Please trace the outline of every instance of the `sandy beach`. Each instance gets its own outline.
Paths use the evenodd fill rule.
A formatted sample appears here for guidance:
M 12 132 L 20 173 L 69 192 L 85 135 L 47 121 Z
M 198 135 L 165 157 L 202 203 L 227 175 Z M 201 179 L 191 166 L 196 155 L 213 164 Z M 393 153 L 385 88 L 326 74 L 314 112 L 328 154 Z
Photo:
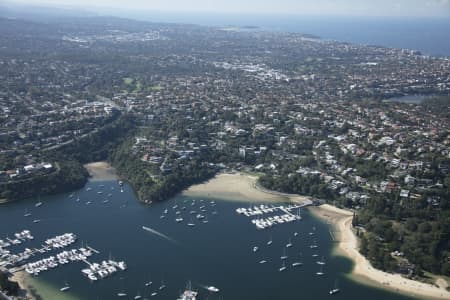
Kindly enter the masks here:
M 14 281 L 18 283 L 23 292 L 20 296 L 23 297 L 25 297 L 25 292 L 26 294 L 27 299 L 35 300 L 36 298 L 33 296 L 34 292 L 31 287 L 27 282 L 26 277 L 26 273 L 22 271 L 21 272 L 17 272 L 13 274 L 13 276 L 9 279 L 12 281 Z
M 265 190 L 256 186 L 257 177 L 246 174 L 238 173 L 222 173 L 205 183 L 192 186 L 181 194 L 192 197 L 203 197 L 207 196 L 211 198 L 222 199 L 241 202 L 292 202 L 301 202 L 308 201 L 310 198 L 294 195 L 284 194 Z
M 119 178 L 118 177 L 115 170 L 109 163 L 105 162 L 95 162 L 84 165 L 84 166 L 88 171 L 91 177 L 91 180 L 96 181 L 116 180 Z
M 309 210 L 315 215 L 325 220 L 334 226 L 334 236 L 338 242 L 335 251 L 335 255 L 341 255 L 350 258 L 354 263 L 354 267 L 351 274 L 353 280 L 376 287 L 390 289 L 404 294 L 422 299 L 450 299 L 450 293 L 443 288 L 439 288 L 433 285 L 407 279 L 398 274 L 391 274 L 373 268 L 368 260 L 358 252 L 358 240 L 352 229 L 352 212 L 334 207 L 326 204 L 319 207 L 310 207 Z M 437 284 L 442 285 L 442 280 L 437 279 Z

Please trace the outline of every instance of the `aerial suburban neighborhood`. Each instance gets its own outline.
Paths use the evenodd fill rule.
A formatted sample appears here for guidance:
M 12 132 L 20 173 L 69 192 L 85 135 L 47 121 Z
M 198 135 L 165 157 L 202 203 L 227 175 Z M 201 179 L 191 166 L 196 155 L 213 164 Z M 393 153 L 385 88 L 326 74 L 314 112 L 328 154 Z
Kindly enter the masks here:
M 378 270 L 401 273 L 411 278 L 422 278 L 425 272 L 450 276 L 450 214 L 450 120 L 449 116 L 450 60 L 444 57 L 433 57 L 414 50 L 355 44 L 321 39 L 313 35 L 267 31 L 251 27 L 205 27 L 194 25 L 162 24 L 107 17 L 40 22 L 0 17 L 0 201 L 5 202 L 72 191 L 85 186 L 89 176 L 83 165 L 91 161 L 106 160 L 116 169 L 121 179 L 130 184 L 143 204 L 151 206 L 169 199 L 195 184 L 207 181 L 222 172 L 240 172 L 257 176 L 256 187 L 286 194 L 307 196 L 315 205 L 326 203 L 353 210 L 352 223 L 361 242 L 360 250 Z

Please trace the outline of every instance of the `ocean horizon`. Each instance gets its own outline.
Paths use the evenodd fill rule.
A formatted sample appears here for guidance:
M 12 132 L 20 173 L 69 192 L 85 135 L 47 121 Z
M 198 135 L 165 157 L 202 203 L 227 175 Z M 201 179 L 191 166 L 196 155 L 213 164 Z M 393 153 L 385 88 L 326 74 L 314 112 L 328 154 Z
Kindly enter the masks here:
M 140 20 L 155 22 L 182 23 L 210 26 L 255 26 L 263 30 L 286 32 L 294 32 L 315 35 L 323 39 L 370 45 L 417 50 L 426 55 L 450 57 L 450 18 L 388 17 L 356 17 L 275 15 L 222 14 L 216 13 L 181 13 L 120 11 L 108 10 L 100 12 L 105 15 L 115 15 Z

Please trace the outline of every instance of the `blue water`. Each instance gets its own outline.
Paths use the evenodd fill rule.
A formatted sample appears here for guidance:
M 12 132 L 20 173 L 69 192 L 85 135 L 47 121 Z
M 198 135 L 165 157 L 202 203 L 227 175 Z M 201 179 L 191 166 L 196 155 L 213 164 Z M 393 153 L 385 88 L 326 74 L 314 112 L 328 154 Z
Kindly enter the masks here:
M 119 12 L 113 11 L 106 11 L 105 13 L 156 22 L 163 22 L 186 23 L 213 26 L 225 26 L 229 25 L 244 26 L 257 26 L 263 29 L 287 32 L 296 32 L 316 35 L 322 38 L 360 44 L 366 44 L 418 50 L 429 55 L 450 57 L 450 18 L 409 18 L 401 17 L 397 18 L 389 17 L 322 17 L 300 16 L 252 15 L 240 15 L 180 13 L 142 12 L 123 11 Z
M 346 275 L 351 269 L 351 262 L 344 258 L 331 255 L 333 244 L 329 234 L 330 226 L 304 212 L 302 221 L 277 226 L 270 230 L 258 231 L 248 218 L 236 214 L 235 209 L 250 204 L 216 200 L 215 209 L 206 198 L 203 204 L 198 200 L 192 205 L 192 198 L 178 196 L 166 202 L 148 207 L 139 203 L 130 187 L 126 185 L 122 194 L 116 181 L 104 182 L 89 182 L 87 187 L 92 187 L 92 191 L 76 190 L 74 198 L 64 194 L 40 199 L 45 203 L 39 208 L 34 207 L 35 200 L 11 203 L 0 206 L 0 239 L 26 228 L 35 236 L 35 240 L 20 246 L 15 246 L 10 249 L 16 251 L 25 247 L 36 247 L 46 238 L 67 232 L 74 232 L 79 238 L 78 243 L 69 248 L 80 247 L 82 240 L 102 252 L 89 258 L 92 263 L 107 259 L 110 253 L 118 260 L 125 260 L 128 265 L 128 270 L 95 283 L 90 283 L 79 271 L 87 266 L 81 262 L 63 266 L 30 279 L 31 283 L 46 300 L 103 299 L 116 299 L 117 292 L 126 292 L 131 300 L 138 292 L 144 297 L 155 291 L 159 294 L 151 299 L 176 299 L 188 280 L 192 280 L 194 286 L 200 293 L 199 299 L 263 299 L 267 300 L 282 299 L 330 299 L 328 293 L 337 278 L 342 292 L 336 295 L 334 299 L 404 300 L 408 297 L 364 286 L 351 281 Z M 176 224 L 174 205 L 188 207 L 180 213 L 187 221 L 190 217 L 189 211 L 205 205 L 209 223 L 203 224 L 195 220 L 196 227 L 188 227 L 186 222 Z M 288 250 L 287 271 L 280 273 L 281 256 L 290 237 L 293 247 Z M 324 277 L 315 275 L 319 267 L 312 253 L 325 257 Z M 170 241 L 141 229 L 144 224 L 174 239 Z M 210 295 L 200 285 L 215 285 L 221 289 L 220 295 Z M 290 267 L 291 263 L 300 259 L 301 252 L 304 265 L 298 268 Z M 66 281 L 71 285 L 70 291 L 64 294 L 59 291 Z M 313 240 L 317 240 L 318 250 L 310 249 Z M 23 216 L 26 209 L 34 215 L 28 218 Z M 166 219 L 160 218 L 166 208 L 168 212 Z M 163 282 L 167 286 L 162 292 L 158 288 Z M 267 264 L 262 265 L 257 262 L 262 259 L 268 260 Z M 154 282 L 149 288 L 144 286 L 149 280 Z M 32 223 L 33 218 L 42 219 L 40 223 Z M 271 235 L 274 244 L 266 245 Z M 260 250 L 255 253 L 251 250 L 258 245 Z M 314 226 L 315 236 L 308 235 Z M 103 199 L 110 199 L 109 203 L 103 203 Z M 216 209 L 219 215 L 211 214 Z M 80 203 L 74 200 L 80 196 Z M 86 201 L 93 202 L 87 206 Z

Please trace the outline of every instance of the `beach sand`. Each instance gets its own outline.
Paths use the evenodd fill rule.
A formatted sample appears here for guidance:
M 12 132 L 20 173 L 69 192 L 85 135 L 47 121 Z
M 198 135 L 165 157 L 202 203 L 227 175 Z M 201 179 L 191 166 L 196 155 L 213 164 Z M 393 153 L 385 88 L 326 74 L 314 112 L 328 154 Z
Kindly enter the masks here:
M 101 181 L 112 180 L 116 180 L 119 178 L 118 177 L 115 170 L 109 163 L 105 162 L 94 162 L 84 165 L 84 166 L 88 171 L 91 177 L 92 182 L 93 181 Z
M 349 211 L 337 208 L 330 205 L 326 204 L 319 207 L 310 207 L 309 209 L 314 215 L 325 220 L 334 226 L 334 234 L 335 238 L 338 242 L 335 251 L 335 255 L 339 255 L 347 257 L 354 262 L 354 267 L 351 274 L 351 278 L 359 282 L 376 287 L 389 289 L 407 295 L 423 299 L 450 299 L 450 293 L 443 288 L 439 288 L 433 285 L 407 279 L 398 274 L 391 274 L 373 268 L 368 260 L 358 252 L 358 240 L 352 228 L 352 217 L 353 213 Z M 442 283 L 441 279 L 438 283 Z
M 221 173 L 205 183 L 192 186 L 183 192 L 182 195 L 193 197 L 206 197 L 241 202 L 299 202 L 308 201 L 309 198 L 296 195 L 284 194 L 265 190 L 257 186 L 257 177 L 246 174 L 238 173 Z
M 13 281 L 17 282 L 22 290 L 20 294 L 21 297 L 26 297 L 26 299 L 28 299 L 32 300 L 36 299 L 33 295 L 32 287 L 29 285 L 26 279 L 26 273 L 22 271 L 14 273 L 10 280 Z

